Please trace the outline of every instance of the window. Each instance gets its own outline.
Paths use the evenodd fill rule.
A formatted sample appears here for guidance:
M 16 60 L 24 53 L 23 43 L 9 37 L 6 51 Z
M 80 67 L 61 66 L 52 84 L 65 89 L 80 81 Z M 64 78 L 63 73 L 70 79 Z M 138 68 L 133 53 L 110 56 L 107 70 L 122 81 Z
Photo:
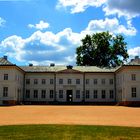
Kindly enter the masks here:
M 68 79 L 68 84 L 71 84 L 72 83 L 71 79 Z
M 93 80 L 95 85 L 97 85 L 98 82 L 97 79 L 95 79 Z
M 89 99 L 89 90 L 86 90 L 86 99 Z
M 26 79 L 26 84 L 30 84 L 30 79 Z
M 63 98 L 63 90 L 59 90 L 59 98 Z
M 4 74 L 4 80 L 8 80 L 8 74 Z
M 110 99 L 113 99 L 114 97 L 114 91 L 112 90 L 110 90 Z
M 50 84 L 53 84 L 53 79 L 50 79 Z
M 8 97 L 8 87 L 3 87 L 3 97 Z
M 102 97 L 103 99 L 106 98 L 106 91 L 104 90 L 102 90 Z
M 80 97 L 80 90 L 76 90 L 76 98 L 79 99 Z
M 132 87 L 131 90 L 132 98 L 135 98 L 136 96 L 136 87 Z
M 98 91 L 96 90 L 93 91 L 93 96 L 94 98 L 98 98 Z
M 135 81 L 136 79 L 136 74 L 132 74 L 131 77 L 132 81 Z
M 26 90 L 26 95 L 25 96 L 26 98 L 30 98 L 30 90 Z
M 76 79 L 76 84 L 80 84 L 80 79 Z
M 54 91 L 52 90 L 50 90 L 50 98 L 53 98 L 54 96 Z
M 105 79 L 102 79 L 101 83 L 104 85 L 105 85 Z
M 46 84 L 46 79 L 42 79 L 42 84 Z
M 86 79 L 86 83 L 88 86 L 89 82 L 89 79 Z
M 34 84 L 38 84 L 38 79 L 34 79 Z
M 34 98 L 38 98 L 38 90 L 34 90 Z
M 63 79 L 59 79 L 59 84 L 63 84 Z
M 41 98 L 46 98 L 46 90 L 42 90 L 41 93 Z
M 109 79 L 110 86 L 111 85 L 113 85 L 113 79 Z

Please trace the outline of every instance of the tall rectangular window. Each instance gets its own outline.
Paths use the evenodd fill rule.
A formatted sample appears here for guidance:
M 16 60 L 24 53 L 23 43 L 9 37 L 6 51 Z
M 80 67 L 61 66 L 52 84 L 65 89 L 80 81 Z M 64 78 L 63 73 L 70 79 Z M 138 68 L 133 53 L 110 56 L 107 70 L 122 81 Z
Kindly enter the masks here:
M 137 97 L 136 96 L 136 87 L 132 87 L 131 90 L 132 99 L 133 98 Z
M 93 79 L 94 86 L 95 84 L 96 86 L 98 82 L 97 79 Z
M 110 95 L 110 99 L 113 99 L 114 97 L 114 92 L 115 91 L 111 90 L 109 92 Z
M 46 98 L 46 90 L 42 90 L 41 93 L 41 98 Z
M 80 97 L 80 90 L 76 90 L 76 98 L 79 99 Z
M 34 98 L 38 98 L 38 90 L 34 90 Z
M 71 84 L 72 83 L 71 79 L 68 79 L 68 84 Z
M 132 74 L 131 77 L 132 81 L 136 81 L 136 74 Z
M 27 89 L 26 92 L 25 98 L 26 96 L 26 98 L 30 98 L 30 90 Z
M 63 98 L 63 90 L 59 90 L 59 98 Z
M 101 82 L 104 86 L 105 84 L 105 79 L 102 79 Z
M 30 79 L 26 79 L 26 84 L 30 84 Z
M 76 84 L 80 84 L 80 79 L 76 79 Z
M 53 79 L 50 79 L 50 84 L 53 84 Z
M 38 79 L 34 79 L 34 84 L 38 84 Z
M 89 85 L 89 79 L 86 79 L 86 85 Z
M 3 87 L 3 97 L 8 97 L 8 87 Z
M 59 84 L 63 84 L 63 79 L 59 79 Z
M 98 98 L 98 91 L 96 90 L 93 91 L 93 96 L 94 98 Z
M 106 91 L 104 90 L 102 90 L 102 97 L 103 99 L 106 98 Z
M 109 79 L 110 86 L 111 85 L 113 85 L 113 79 Z
M 4 74 L 4 80 L 8 80 L 8 74 Z
M 86 97 L 85 95 L 86 99 L 89 99 L 89 94 L 90 94 L 89 90 L 86 90 Z
M 42 84 L 46 84 L 46 79 L 42 79 Z
M 54 98 L 54 91 L 52 90 L 50 90 L 50 98 Z

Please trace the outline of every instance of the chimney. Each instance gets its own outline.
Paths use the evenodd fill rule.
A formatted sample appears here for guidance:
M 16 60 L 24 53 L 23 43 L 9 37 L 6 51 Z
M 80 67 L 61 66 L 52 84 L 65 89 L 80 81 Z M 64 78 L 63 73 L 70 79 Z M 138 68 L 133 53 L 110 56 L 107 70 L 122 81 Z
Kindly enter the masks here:
M 31 67 L 34 65 L 31 63 L 28 65 Z
M 7 56 L 3 56 L 3 57 L 6 61 L 8 57 Z
M 139 56 L 135 56 L 135 59 L 139 59 Z
M 70 65 L 69 65 L 65 67 L 67 67 L 67 69 L 72 69 L 74 67 Z
M 50 67 L 54 67 L 55 65 L 56 64 L 52 63 L 51 62 Z

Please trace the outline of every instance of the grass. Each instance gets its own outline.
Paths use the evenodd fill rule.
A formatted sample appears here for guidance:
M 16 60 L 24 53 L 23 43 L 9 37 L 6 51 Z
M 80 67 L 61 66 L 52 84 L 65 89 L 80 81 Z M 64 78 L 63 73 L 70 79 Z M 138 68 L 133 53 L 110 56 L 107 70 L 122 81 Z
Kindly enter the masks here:
M 0 140 L 109 140 L 140 140 L 140 128 L 131 127 L 127 127 L 107 126 L 91 126 L 71 125 L 14 125 L 12 126 L 0 126 Z

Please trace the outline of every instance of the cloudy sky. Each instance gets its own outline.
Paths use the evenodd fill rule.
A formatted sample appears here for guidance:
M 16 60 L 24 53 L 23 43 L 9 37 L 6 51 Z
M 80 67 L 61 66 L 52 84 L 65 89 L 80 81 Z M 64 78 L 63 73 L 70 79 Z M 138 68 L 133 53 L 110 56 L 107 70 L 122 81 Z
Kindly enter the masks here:
M 4 55 L 8 55 L 8 59 L 14 63 L 18 65 L 27 65 L 28 63 L 32 63 L 36 65 L 49 65 L 50 63 L 54 63 L 60 65 L 65 65 L 70 64 L 75 65 L 75 53 L 76 47 L 80 46 L 80 41 L 86 34 L 90 34 L 105 31 L 109 31 L 114 34 L 121 34 L 125 37 L 125 41 L 129 44 L 127 46 L 129 55 L 132 59 L 136 55 L 140 55 L 140 0 L 0 0 L 0 58 Z

